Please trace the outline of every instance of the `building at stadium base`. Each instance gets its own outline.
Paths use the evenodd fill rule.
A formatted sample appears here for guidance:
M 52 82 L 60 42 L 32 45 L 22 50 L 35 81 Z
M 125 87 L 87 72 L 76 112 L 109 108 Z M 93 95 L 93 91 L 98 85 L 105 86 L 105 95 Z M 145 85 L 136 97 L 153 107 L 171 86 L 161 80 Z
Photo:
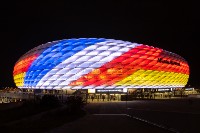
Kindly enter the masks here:
M 119 40 L 100 38 L 73 38 L 71 39 L 64 39 L 46 43 L 38 46 L 32 49 L 20 57 L 14 67 L 13 73 L 14 81 L 17 87 L 26 90 L 33 90 L 44 93 L 64 92 L 66 94 L 76 93 L 77 95 L 81 94 L 85 94 L 88 98 L 92 98 L 100 100 L 122 100 L 124 95 L 128 93 L 136 97 L 144 97 L 155 98 L 156 96 L 163 97 L 174 95 L 176 91 L 186 86 L 189 78 L 189 67 L 187 61 L 177 54 L 155 47 L 137 43 Z

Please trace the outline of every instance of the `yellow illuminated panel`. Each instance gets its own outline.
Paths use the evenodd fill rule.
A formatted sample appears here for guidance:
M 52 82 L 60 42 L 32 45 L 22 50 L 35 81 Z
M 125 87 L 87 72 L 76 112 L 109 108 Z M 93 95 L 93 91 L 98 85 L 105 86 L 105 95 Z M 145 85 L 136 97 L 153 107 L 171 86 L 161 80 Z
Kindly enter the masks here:
M 140 69 L 131 75 L 116 83 L 115 85 L 124 85 L 147 86 L 155 86 L 153 85 L 162 86 L 166 86 L 166 87 L 170 85 L 174 85 L 174 86 L 178 85 L 182 85 L 186 84 L 189 77 L 189 75 L 185 74 L 170 72 L 160 71 L 146 70 L 142 70 Z
M 25 73 L 21 73 L 14 76 L 14 81 L 16 85 L 17 86 L 23 86 L 24 84 L 24 78 L 26 73 L 24 72 Z

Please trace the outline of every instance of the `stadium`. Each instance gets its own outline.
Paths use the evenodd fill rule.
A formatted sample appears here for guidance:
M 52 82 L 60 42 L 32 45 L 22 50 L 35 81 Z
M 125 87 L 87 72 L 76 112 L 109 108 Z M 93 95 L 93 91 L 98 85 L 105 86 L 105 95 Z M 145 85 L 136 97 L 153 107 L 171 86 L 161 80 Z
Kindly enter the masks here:
M 20 57 L 18 61 L 15 64 L 13 72 L 14 81 L 17 87 L 26 90 L 39 91 L 47 93 L 48 92 L 52 92 L 61 91 L 67 93 L 72 93 L 79 91 L 85 94 L 89 97 L 94 97 L 98 99 L 115 97 L 116 99 L 120 100 L 122 95 L 127 93 L 134 94 L 137 96 L 144 96 L 148 95 L 149 98 L 153 94 L 160 93 L 164 95 L 165 91 L 168 96 L 173 94 L 173 91 L 175 91 L 186 86 L 189 78 L 189 67 L 187 61 L 182 57 L 174 53 L 155 47 L 142 44 L 119 40 L 100 38 L 73 38 L 71 39 L 64 39 L 46 43 L 38 46 L 32 49 Z

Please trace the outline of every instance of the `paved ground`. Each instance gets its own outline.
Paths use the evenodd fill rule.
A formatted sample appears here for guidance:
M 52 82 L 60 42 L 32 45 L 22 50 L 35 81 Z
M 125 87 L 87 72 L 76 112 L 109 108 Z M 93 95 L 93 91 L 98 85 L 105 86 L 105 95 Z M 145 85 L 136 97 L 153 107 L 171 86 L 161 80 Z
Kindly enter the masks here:
M 88 114 L 84 117 L 72 122 L 64 124 L 63 126 L 59 127 L 48 132 L 49 133 L 95 133 L 127 133 L 133 132 L 148 133 L 173 133 L 171 132 L 178 133 L 196 133 L 200 132 L 199 124 L 200 118 L 200 99 L 195 99 L 190 100 L 186 99 L 171 99 L 167 100 L 140 100 L 125 102 L 127 101 L 121 102 L 96 102 L 90 103 L 84 108 L 87 110 Z

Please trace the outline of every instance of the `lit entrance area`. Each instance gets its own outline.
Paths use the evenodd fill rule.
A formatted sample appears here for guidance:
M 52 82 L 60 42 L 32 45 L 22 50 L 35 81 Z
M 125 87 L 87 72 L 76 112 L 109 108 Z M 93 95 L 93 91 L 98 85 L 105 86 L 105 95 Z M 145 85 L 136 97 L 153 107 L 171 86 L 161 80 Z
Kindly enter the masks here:
M 89 94 L 88 97 L 88 101 L 90 102 L 95 101 L 97 102 L 100 101 L 98 102 L 103 101 L 101 102 L 106 101 L 121 101 L 121 95 L 124 95 L 122 94 Z
M 128 99 L 132 100 L 135 99 L 167 99 L 181 97 L 187 97 L 189 95 L 193 94 L 197 94 L 197 91 L 193 88 L 146 88 L 142 89 L 129 89 L 128 92 Z
M 117 101 L 121 101 L 121 97 L 122 95 L 126 95 L 127 92 L 122 89 L 114 89 L 110 90 L 106 89 L 98 89 L 100 90 L 96 89 L 92 90 L 93 89 L 88 89 L 88 94 L 87 101 L 90 102 L 106 102 L 111 101 L 109 102 L 113 101 L 111 102 Z

